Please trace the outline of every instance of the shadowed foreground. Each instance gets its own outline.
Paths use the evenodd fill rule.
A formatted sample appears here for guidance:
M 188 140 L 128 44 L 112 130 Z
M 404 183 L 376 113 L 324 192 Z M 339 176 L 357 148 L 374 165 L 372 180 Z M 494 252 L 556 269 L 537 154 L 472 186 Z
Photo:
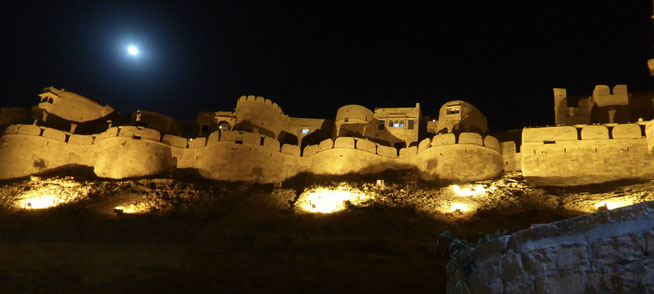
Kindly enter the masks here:
M 517 176 L 478 183 L 486 186 L 493 200 L 479 200 L 482 206 L 475 212 L 461 214 L 435 211 L 441 203 L 454 200 L 449 187 L 433 187 L 410 179 L 417 178 L 409 173 L 379 173 L 386 182 L 384 189 L 374 188 L 369 178 L 352 178 L 346 185 L 376 196 L 358 204 L 346 204 L 346 210 L 331 214 L 314 214 L 301 211 L 296 205 L 302 191 L 317 185 L 343 186 L 340 178 L 304 178 L 285 183 L 283 187 L 210 181 L 186 175 L 116 181 L 81 176 L 64 178 L 53 175 L 1 183 L 0 190 L 0 287 L 3 293 L 63 293 L 96 292 L 104 293 L 255 292 L 328 293 L 340 292 L 395 293 L 443 293 L 445 289 L 445 264 L 450 260 L 441 246 L 434 252 L 433 236 L 444 230 L 471 240 L 479 238 L 479 233 L 507 229 L 511 232 L 526 228 L 533 223 L 546 223 L 585 213 L 562 208 L 582 206 L 571 195 L 583 196 L 616 195 L 616 190 L 648 190 L 651 184 L 632 183 L 596 191 L 586 188 L 569 194 L 564 188 L 544 189 L 527 188 Z M 69 198 L 69 202 L 48 209 L 27 210 L 20 206 L 22 196 L 39 191 L 54 191 Z M 116 205 L 129 205 L 144 211 L 139 213 L 117 215 L 112 211 Z

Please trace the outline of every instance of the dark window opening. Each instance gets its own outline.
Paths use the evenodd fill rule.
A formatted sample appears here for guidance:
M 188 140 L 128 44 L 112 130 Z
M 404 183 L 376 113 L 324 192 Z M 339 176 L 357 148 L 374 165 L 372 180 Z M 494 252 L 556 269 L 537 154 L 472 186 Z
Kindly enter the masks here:
M 132 139 L 139 140 L 141 140 L 141 136 L 133 135 L 132 134 Z
M 613 128 L 612 126 L 608 126 L 607 128 L 609 133 L 609 139 L 613 139 L 613 134 L 612 132 Z
M 582 129 L 583 128 L 577 128 L 577 138 L 578 140 L 582 140 L 582 135 L 581 137 Z
M 260 140 L 260 145 L 263 146 L 264 145 L 265 137 L 261 137 Z
M 382 119 L 380 122 L 379 120 L 378 130 L 384 130 L 384 122 Z
M 447 115 L 451 115 L 460 114 L 460 105 L 455 105 L 457 106 L 450 106 L 446 108 L 446 113 Z
M 640 125 L 641 133 L 641 137 L 646 137 L 646 126 L 644 125 Z
M 347 118 L 345 118 L 344 122 L 348 122 L 350 120 Z
M 235 143 L 238 144 L 243 144 L 243 141 L 241 140 L 236 140 Z
M 48 101 L 48 103 L 53 104 L 53 98 L 49 98 Z
M 554 140 L 543 140 L 543 144 L 554 144 L 557 142 Z
M 414 120 L 408 120 L 408 129 L 410 130 L 414 129 Z
M 65 139 L 65 142 L 68 142 L 69 141 L 70 135 L 66 134 L 65 137 L 66 135 Z

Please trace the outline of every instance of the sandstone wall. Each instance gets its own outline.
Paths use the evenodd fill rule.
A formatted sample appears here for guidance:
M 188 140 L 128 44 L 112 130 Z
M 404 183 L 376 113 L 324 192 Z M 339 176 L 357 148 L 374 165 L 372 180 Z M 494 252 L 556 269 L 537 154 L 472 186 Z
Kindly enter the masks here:
M 453 134 L 441 135 L 435 136 L 432 143 L 418 153 L 411 162 L 418 167 L 423 179 L 433 181 L 439 180 L 461 182 L 493 178 L 502 174 L 504 165 L 502 154 L 497 149 L 495 142 L 498 140 L 493 137 L 487 135 L 487 143 L 494 145 L 491 147 L 482 145 L 484 141 L 480 135 L 475 133 L 460 133 L 458 140 L 459 143 L 454 144 Z
M 457 281 L 466 279 L 471 293 L 651 293 L 654 289 L 654 202 L 646 202 L 624 208 L 568 219 L 550 224 L 534 225 L 528 229 L 498 238 L 488 243 L 476 247 L 471 253 L 462 255 L 448 264 L 447 268 L 448 280 L 447 287 L 448 293 L 455 293 L 455 285 Z M 466 277 L 462 270 L 457 271 L 457 263 L 471 256 L 473 257 L 471 265 L 472 273 Z
M 237 100 L 236 113 L 237 118 L 236 127 L 241 130 L 252 131 L 256 131 L 269 137 L 278 138 L 279 134 L 288 126 L 289 117 L 285 115 L 277 104 L 268 99 L 262 97 L 248 96 L 243 96 Z
M 436 139 L 438 145 L 433 145 L 431 139 L 424 139 L 419 147 L 413 146 L 398 152 L 396 148 L 378 145 L 365 139 L 340 136 L 335 142 L 329 139 L 317 145 L 306 146 L 302 155 L 298 146 L 285 144 L 280 147 L 280 142 L 272 138 L 249 132 L 237 131 L 213 132 L 208 138 L 201 137 L 189 139 L 168 135 L 163 136 L 156 130 L 140 127 L 113 127 L 100 134 L 88 136 L 77 135 L 31 125 L 10 125 L 0 140 L 0 179 L 21 177 L 70 165 L 82 165 L 92 167 L 97 176 L 109 178 L 141 177 L 169 172 L 177 168 L 197 169 L 202 176 L 218 180 L 269 183 L 283 181 L 301 172 L 320 174 L 342 175 L 349 173 L 374 173 L 389 169 L 405 169 L 418 168 L 422 177 L 428 180 L 471 181 L 497 176 L 503 169 L 502 155 L 498 152 L 496 139 L 491 137 L 481 138 L 478 134 L 462 133 L 464 143 L 456 143 L 456 137 L 444 135 Z
M 521 147 L 522 165 L 521 169 L 525 178 L 534 183 L 544 185 L 578 185 L 596 183 L 620 179 L 653 178 L 654 170 L 652 166 L 652 156 L 648 149 L 647 139 L 641 137 L 639 126 L 619 125 L 612 128 L 611 137 L 607 127 L 603 126 L 592 125 L 583 127 L 579 132 L 575 127 L 527 128 L 523 130 L 523 142 Z
M 5 135 L 0 138 L 0 179 L 17 178 L 65 166 L 76 165 L 93 166 L 95 157 L 95 149 L 86 145 L 70 144 L 66 142 L 67 138 L 66 134 L 57 130 L 42 128 L 32 125 L 14 125 L 7 129 Z M 44 134 L 48 135 L 48 137 L 42 135 Z

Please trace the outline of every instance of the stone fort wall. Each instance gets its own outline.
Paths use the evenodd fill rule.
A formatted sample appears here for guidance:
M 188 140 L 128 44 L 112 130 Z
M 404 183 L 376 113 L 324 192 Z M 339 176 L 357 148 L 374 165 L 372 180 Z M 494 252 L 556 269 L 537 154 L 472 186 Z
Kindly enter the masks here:
M 334 141 L 328 139 L 316 145 L 310 145 L 301 150 L 297 145 L 280 144 L 278 140 L 259 134 L 241 131 L 217 131 L 206 137 L 188 139 L 170 135 L 162 135 L 156 130 L 133 126 L 115 127 L 96 135 L 75 135 L 53 129 L 30 125 L 10 125 L 0 139 L 0 179 L 16 178 L 72 165 L 91 166 L 99 177 L 120 178 L 144 176 L 167 172 L 177 168 L 197 169 L 202 176 L 212 179 L 234 181 L 248 181 L 264 183 L 279 182 L 302 172 L 337 175 L 352 173 L 373 173 L 389 169 L 417 168 L 423 178 L 430 180 L 471 181 L 499 176 L 503 169 L 500 142 L 490 136 L 483 138 L 478 134 L 470 133 L 437 135 L 422 141 L 419 145 L 399 150 L 359 138 L 339 137 Z
M 618 209 L 572 218 L 549 224 L 533 225 L 528 229 L 497 238 L 455 258 L 446 268 L 448 276 L 447 293 L 459 292 L 455 289 L 457 281 L 467 281 L 470 293 L 648 293 L 654 289 L 654 202 L 646 202 Z M 465 261 L 472 261 L 467 267 L 476 269 L 466 277 L 463 265 Z
M 652 145 L 650 141 L 653 137 L 646 134 L 645 129 L 654 131 L 654 126 L 647 128 L 650 123 L 634 124 L 594 125 L 550 127 L 544 128 L 525 128 L 522 133 L 521 160 L 521 169 L 525 178 L 534 183 L 544 185 L 578 185 L 595 183 L 619 179 L 640 178 L 652 178 L 654 174 L 654 168 L 652 164 Z

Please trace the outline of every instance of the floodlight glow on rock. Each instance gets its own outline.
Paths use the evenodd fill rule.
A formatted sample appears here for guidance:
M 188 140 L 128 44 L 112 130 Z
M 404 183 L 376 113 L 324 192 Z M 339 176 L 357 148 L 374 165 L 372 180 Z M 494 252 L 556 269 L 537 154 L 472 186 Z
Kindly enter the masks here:
M 51 207 L 58 205 L 58 201 L 54 195 L 42 195 L 36 197 L 23 199 L 21 206 L 25 209 L 43 209 Z
M 353 205 L 361 204 L 370 197 L 358 190 L 349 188 L 344 186 L 342 186 L 335 189 L 319 187 L 306 191 L 300 195 L 296 207 L 302 211 L 313 213 L 332 213 L 344 210 L 347 208 L 347 202 Z
M 482 185 L 469 185 L 462 187 L 458 185 L 452 185 L 451 188 L 458 196 L 463 196 L 467 197 L 472 196 L 480 196 L 485 194 L 486 190 Z
M 618 199 L 614 200 L 610 200 L 602 201 L 598 203 L 594 204 L 596 209 L 600 209 L 604 208 L 610 210 L 627 206 L 635 204 L 635 202 L 633 201 L 629 201 L 629 199 L 622 199 L 616 200 Z
M 471 211 L 472 209 L 470 205 L 465 203 L 455 202 L 456 203 L 452 203 L 450 207 L 450 212 L 455 213 L 463 213 Z

